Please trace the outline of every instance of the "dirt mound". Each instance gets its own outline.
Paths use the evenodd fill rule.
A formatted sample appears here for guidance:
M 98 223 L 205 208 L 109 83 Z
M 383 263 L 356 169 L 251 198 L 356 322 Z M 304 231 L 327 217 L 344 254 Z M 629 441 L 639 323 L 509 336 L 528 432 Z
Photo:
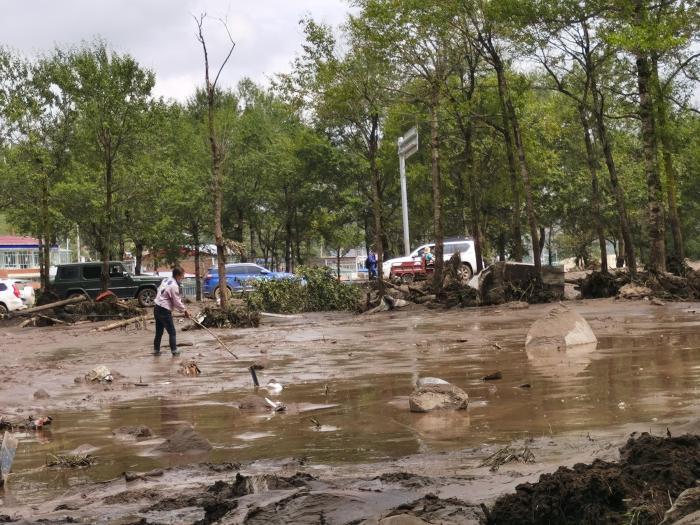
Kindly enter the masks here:
M 597 460 L 590 465 L 578 464 L 571 468 L 561 467 L 554 473 L 541 476 L 539 482 L 534 484 L 528 483 L 517 486 L 516 493 L 499 498 L 490 514 L 489 523 L 496 525 L 546 525 L 554 523 L 581 524 L 627 524 L 633 515 L 635 525 L 655 524 L 662 520 L 665 511 L 670 505 L 669 498 L 674 499 L 684 490 L 695 485 L 695 480 L 700 477 L 700 436 L 688 435 L 672 438 L 660 438 L 645 433 L 635 439 L 631 438 L 620 450 L 621 460 L 614 463 Z
M 441 499 L 435 495 L 429 494 L 409 504 L 400 506 L 386 517 L 407 515 L 414 516 L 423 520 L 428 523 L 439 523 L 445 525 L 477 525 L 483 522 L 483 513 L 480 508 L 455 498 Z
M 406 487 L 413 488 L 419 488 L 427 486 L 434 482 L 432 479 L 424 476 L 406 472 L 395 472 L 391 473 L 385 473 L 375 478 L 383 483 L 390 484 L 399 484 Z
M 207 488 L 205 492 L 195 494 L 189 497 L 168 497 L 144 510 L 149 512 L 156 511 L 166 511 L 180 509 L 187 507 L 198 507 L 203 509 L 205 513 L 205 523 L 214 523 L 232 510 L 238 507 L 238 498 L 251 494 L 268 491 L 293 489 L 307 486 L 307 482 L 313 479 L 311 475 L 298 473 L 288 478 L 273 475 L 245 476 L 238 473 L 233 482 L 218 481 Z
M 197 433 L 190 427 L 182 427 L 175 432 L 170 438 L 156 448 L 156 451 L 161 452 L 175 454 L 179 454 L 198 453 L 210 451 L 212 447 L 211 443 L 203 437 Z
M 578 288 L 583 298 L 602 298 L 620 296 L 624 298 L 635 299 L 649 298 L 654 297 L 667 300 L 700 300 L 700 271 L 688 270 L 682 277 L 671 273 L 645 272 L 640 272 L 633 278 L 625 271 L 620 271 L 607 273 L 593 272 L 578 282 Z

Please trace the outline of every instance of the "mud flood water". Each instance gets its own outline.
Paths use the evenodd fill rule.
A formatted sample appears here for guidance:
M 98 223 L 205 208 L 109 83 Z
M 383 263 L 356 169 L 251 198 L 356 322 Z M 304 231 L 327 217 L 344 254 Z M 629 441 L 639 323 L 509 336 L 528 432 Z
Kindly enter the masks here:
M 590 322 L 600 341 L 595 349 L 530 356 L 524 349 L 525 335 L 531 323 L 552 306 L 539 306 L 520 311 L 497 308 L 445 312 L 398 312 L 373 317 L 319 316 L 243 332 L 230 340 L 243 357 L 238 363 L 216 351 L 212 341 L 187 332 L 181 337 L 194 343 L 183 355 L 197 359 L 204 374 L 194 379 L 171 373 L 177 366 L 169 357 L 154 358 L 146 355 L 147 344 L 135 345 L 137 339 L 151 336 L 135 334 L 117 359 L 130 359 L 129 367 L 112 364 L 127 377 L 116 382 L 108 394 L 119 393 L 119 384 L 148 381 L 148 389 L 129 388 L 128 400 L 115 396 L 113 402 L 48 410 L 55 420 L 45 431 L 22 434 L 11 481 L 0 498 L 5 509 L 53 498 L 71 489 L 118 477 L 125 471 L 139 471 L 203 461 L 214 463 L 293 458 L 301 463 L 328 465 L 377 462 L 415 454 L 459 450 L 491 444 L 506 444 L 516 439 L 579 432 L 583 435 L 627 423 L 656 424 L 681 420 L 696 410 L 700 372 L 700 315 L 689 305 L 654 306 L 641 303 L 583 302 L 570 305 Z M 441 377 L 463 388 L 470 396 L 469 410 L 458 412 L 410 414 L 407 399 L 418 376 Z M 261 374 L 262 385 L 274 376 L 285 388 L 275 397 L 261 389 L 260 393 L 288 405 L 287 413 L 249 414 L 236 409 L 236 401 L 253 392 L 247 367 L 261 349 L 267 350 L 273 365 Z M 163 456 L 152 450 L 182 424 L 190 424 L 215 447 L 204 455 Z M 84 352 L 96 354 L 104 344 L 86 337 L 63 341 L 47 355 L 47 366 L 75 367 L 75 361 L 83 364 Z M 44 468 L 47 455 L 67 452 L 87 443 L 92 446 L 98 463 L 82 470 L 56 470 Z M 129 425 L 148 425 L 156 437 L 137 441 L 115 437 L 112 430 Z M 74 373 L 61 384 L 58 399 L 92 395 L 71 384 Z M 482 376 L 500 370 L 503 379 L 483 382 Z

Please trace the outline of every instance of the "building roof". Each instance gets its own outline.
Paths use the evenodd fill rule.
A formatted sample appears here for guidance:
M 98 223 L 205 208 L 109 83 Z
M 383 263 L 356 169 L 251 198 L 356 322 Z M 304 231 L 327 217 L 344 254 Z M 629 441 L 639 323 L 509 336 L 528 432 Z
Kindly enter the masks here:
M 38 247 L 39 243 L 39 240 L 31 237 L 21 236 L 0 236 L 0 248 L 12 248 L 19 247 L 19 248 L 26 247 L 24 248 Z

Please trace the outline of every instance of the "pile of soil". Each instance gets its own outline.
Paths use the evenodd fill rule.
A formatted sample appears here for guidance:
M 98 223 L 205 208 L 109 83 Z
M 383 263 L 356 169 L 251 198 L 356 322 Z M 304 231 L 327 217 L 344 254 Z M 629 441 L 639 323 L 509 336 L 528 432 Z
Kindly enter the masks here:
M 208 452 L 213 448 L 211 444 L 208 440 L 197 433 L 188 425 L 179 429 L 163 443 L 156 448 L 156 451 L 171 454 L 183 454 Z
M 542 475 L 537 483 L 526 483 L 516 487 L 516 493 L 498 498 L 487 522 L 494 525 L 546 525 L 555 523 L 580 524 L 617 524 L 630 523 L 631 516 L 638 525 L 659 524 L 670 505 L 669 497 L 674 500 L 685 489 L 695 486 L 695 480 L 700 478 L 700 435 L 661 438 L 644 433 L 637 438 L 631 438 L 620 450 L 621 460 L 617 462 L 595 461 L 591 465 L 578 464 L 571 468 L 561 467 L 555 473 Z
M 689 269 L 681 276 L 666 272 L 662 273 L 654 272 L 639 272 L 633 279 L 627 271 L 614 271 L 606 273 L 598 272 L 593 272 L 579 282 L 578 288 L 583 298 L 602 298 L 618 296 L 623 286 L 631 284 L 649 290 L 648 296 L 666 300 L 700 300 L 700 272 Z

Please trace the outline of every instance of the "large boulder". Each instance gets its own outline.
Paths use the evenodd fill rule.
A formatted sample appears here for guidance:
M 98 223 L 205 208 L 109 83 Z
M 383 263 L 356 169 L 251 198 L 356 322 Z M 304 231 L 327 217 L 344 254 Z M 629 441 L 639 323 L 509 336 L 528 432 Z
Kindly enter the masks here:
M 597 345 L 597 339 L 587 321 L 577 313 L 562 304 L 551 310 L 546 316 L 538 320 L 533 324 L 528 332 L 525 345 L 528 350 L 536 349 L 540 350 L 563 350 L 581 345 Z
M 417 387 L 409 397 L 409 404 L 411 412 L 428 412 L 434 410 L 446 409 L 459 410 L 466 409 L 468 405 L 468 394 L 461 389 L 453 385 L 447 383 L 445 384 L 424 384 Z

